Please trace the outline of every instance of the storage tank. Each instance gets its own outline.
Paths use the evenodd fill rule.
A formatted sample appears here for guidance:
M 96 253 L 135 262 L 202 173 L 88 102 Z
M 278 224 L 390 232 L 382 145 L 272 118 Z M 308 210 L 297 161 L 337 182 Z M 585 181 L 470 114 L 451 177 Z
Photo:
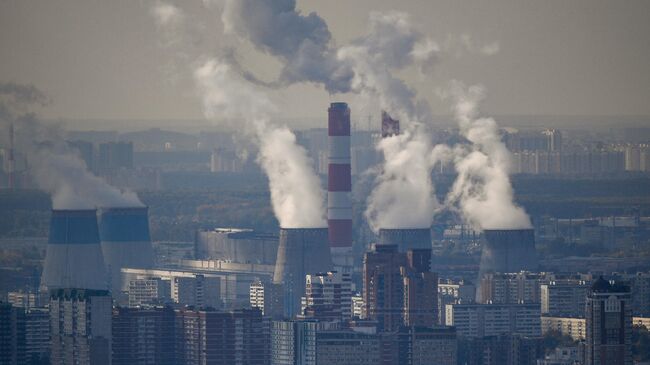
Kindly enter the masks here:
M 101 249 L 96 210 L 56 210 L 52 211 L 48 244 L 41 282 L 41 288 L 46 291 L 63 288 L 69 288 L 103 290 L 108 290 L 108 278 Z
M 150 236 L 147 207 L 101 208 L 99 222 L 101 246 L 105 262 L 110 278 L 112 291 L 115 298 L 125 288 L 121 279 L 121 268 L 151 268 L 153 264 L 153 253 Z
M 305 274 L 332 271 L 332 264 L 328 240 L 328 228 L 281 228 L 275 268 L 273 282 L 284 286 L 284 312 L 286 317 L 292 317 L 300 312 L 300 301 L 305 292 Z

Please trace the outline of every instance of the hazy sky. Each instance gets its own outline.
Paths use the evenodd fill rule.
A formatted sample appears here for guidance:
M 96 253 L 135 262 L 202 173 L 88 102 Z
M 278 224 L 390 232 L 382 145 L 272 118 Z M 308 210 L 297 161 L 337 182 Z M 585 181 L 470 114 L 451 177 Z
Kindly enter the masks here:
M 431 0 L 298 0 L 298 7 L 305 13 L 315 11 L 326 20 L 337 44 L 343 44 L 365 33 L 368 15 L 371 10 L 401 10 L 410 13 L 423 32 L 440 42 L 468 34 L 477 45 L 498 42 L 500 51 L 494 56 L 463 55 L 446 57 L 432 75 L 422 78 L 414 71 L 402 74 L 430 103 L 436 114 L 449 114 L 449 106 L 437 98 L 436 89 L 445 86 L 451 78 L 485 85 L 489 94 L 483 110 L 493 114 L 616 115 L 650 115 L 650 1 L 548 0 L 435 1 Z M 151 119 L 202 118 L 201 108 L 187 70 L 179 65 L 150 16 L 151 1 L 123 0 L 102 1 L 96 0 L 0 0 L 0 80 L 34 84 L 50 96 L 53 103 L 40 111 L 47 118 Z M 323 116 L 330 99 L 347 100 L 349 96 L 336 95 L 333 99 L 319 87 L 300 84 L 287 90 L 273 92 L 285 116 L 293 118 Z M 210 44 L 219 42 L 221 25 L 216 11 L 199 13 L 210 22 L 200 36 L 199 46 L 205 45 L 205 55 L 210 54 Z M 241 51 L 243 62 L 262 75 L 272 76 L 277 66 L 271 58 L 261 57 L 245 47 Z M 202 7 L 200 0 L 187 0 L 181 3 L 195 9 Z

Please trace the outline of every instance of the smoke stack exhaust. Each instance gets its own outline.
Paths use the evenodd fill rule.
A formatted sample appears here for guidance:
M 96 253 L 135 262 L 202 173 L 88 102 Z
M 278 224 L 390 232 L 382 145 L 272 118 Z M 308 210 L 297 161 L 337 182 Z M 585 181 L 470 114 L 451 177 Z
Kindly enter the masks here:
M 284 315 L 290 318 L 300 312 L 300 301 L 305 292 L 305 274 L 324 272 L 332 270 L 331 254 L 328 245 L 328 228 L 281 228 L 273 283 L 284 285 Z
M 40 287 L 47 291 L 54 289 L 69 288 L 104 290 L 108 289 L 107 278 L 100 242 L 96 210 L 52 210 L 49 238 Z
M 334 249 L 349 249 L 352 245 L 352 219 L 351 186 L 350 141 L 350 110 L 347 103 L 338 102 L 331 104 L 328 110 L 329 161 L 328 170 L 328 228 L 329 246 Z
M 125 207 L 123 208 L 104 208 L 100 212 L 99 226 L 100 230 L 101 246 L 106 266 L 110 275 L 111 289 L 114 297 L 125 288 L 121 280 L 121 268 L 150 268 L 153 264 L 153 255 L 150 236 L 147 207 Z

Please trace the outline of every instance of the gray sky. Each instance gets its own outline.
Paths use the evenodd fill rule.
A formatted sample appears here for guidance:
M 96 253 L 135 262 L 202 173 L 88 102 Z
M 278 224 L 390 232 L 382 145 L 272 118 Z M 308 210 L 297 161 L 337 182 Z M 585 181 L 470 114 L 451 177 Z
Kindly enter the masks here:
M 489 114 L 616 115 L 650 115 L 650 1 L 558 0 L 535 1 L 495 0 L 487 1 L 431 0 L 297 0 L 303 12 L 315 11 L 326 20 L 337 44 L 343 44 L 365 32 L 368 14 L 372 10 L 402 10 L 410 13 L 426 34 L 439 41 L 468 33 L 477 44 L 499 42 L 500 52 L 493 56 L 466 55 L 446 58 L 432 75 L 424 79 L 417 77 L 415 71 L 402 74 L 432 105 L 435 114 L 448 114 L 450 108 L 437 97 L 436 90 L 454 79 L 485 85 L 489 94 L 483 109 Z M 179 71 L 169 50 L 162 46 L 162 38 L 149 13 L 152 2 L 131 0 L 59 0 L 43 1 L 21 0 L 0 0 L 0 80 L 34 84 L 50 96 L 53 103 L 40 111 L 46 118 L 115 119 L 153 119 L 202 118 L 201 107 L 188 75 Z M 330 97 L 322 89 L 308 85 L 299 85 L 274 93 L 285 117 L 293 118 L 324 116 Z M 244 63 L 263 74 L 273 74 L 274 61 L 243 49 Z M 200 44 L 218 43 L 220 25 L 217 13 L 202 16 L 214 18 L 213 27 L 205 31 Z M 199 6 L 200 0 L 187 0 L 192 6 Z M 334 99 L 348 99 L 345 95 Z

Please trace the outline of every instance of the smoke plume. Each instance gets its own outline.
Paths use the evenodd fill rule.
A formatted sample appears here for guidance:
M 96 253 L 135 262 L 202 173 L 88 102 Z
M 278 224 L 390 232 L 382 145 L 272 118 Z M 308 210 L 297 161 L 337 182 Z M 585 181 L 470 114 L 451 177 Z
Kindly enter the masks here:
M 477 229 L 522 229 L 531 227 L 530 219 L 523 209 L 514 202 L 514 195 L 509 176 L 511 156 L 501 138 L 496 120 L 489 118 L 478 117 L 478 107 L 484 96 L 484 89 L 480 86 L 467 87 L 459 82 L 452 82 L 451 95 L 455 101 L 454 110 L 461 134 L 472 144 L 469 148 L 457 148 L 454 161 L 458 176 L 447 198 L 449 205 L 457 204 L 464 218 Z
M 248 40 L 260 51 L 273 55 L 282 61 L 284 65 L 276 85 L 283 86 L 298 82 L 311 82 L 323 84 L 330 93 L 348 92 L 352 73 L 336 59 L 336 50 L 332 47 L 331 34 L 325 21 L 315 13 L 304 15 L 296 10 L 296 0 L 226 0 L 222 20 L 226 31 Z
M 207 61 L 195 71 L 194 76 L 202 97 L 206 116 L 210 118 L 226 118 L 243 120 L 245 133 L 249 133 L 259 147 L 259 154 L 257 160 L 267 175 L 269 180 L 273 210 L 282 228 L 324 227 L 326 224 L 324 210 L 324 193 L 305 150 L 297 144 L 295 135 L 285 126 L 278 126 L 271 123 L 270 116 L 276 109 L 268 97 L 234 71 L 231 66 L 223 62 L 213 59 Z
M 10 124 L 14 124 L 16 136 L 16 147 L 26 158 L 32 174 L 39 188 L 51 194 L 53 209 L 93 209 L 97 207 L 128 206 L 143 206 L 136 194 L 128 191 L 122 191 L 109 185 L 102 179 L 92 174 L 87 168 L 84 161 L 72 150 L 68 147 L 57 128 L 43 125 L 29 109 L 49 103 L 47 97 L 37 88 L 31 85 L 23 85 L 14 83 L 0 82 L 0 122 L 3 128 L 8 130 Z

